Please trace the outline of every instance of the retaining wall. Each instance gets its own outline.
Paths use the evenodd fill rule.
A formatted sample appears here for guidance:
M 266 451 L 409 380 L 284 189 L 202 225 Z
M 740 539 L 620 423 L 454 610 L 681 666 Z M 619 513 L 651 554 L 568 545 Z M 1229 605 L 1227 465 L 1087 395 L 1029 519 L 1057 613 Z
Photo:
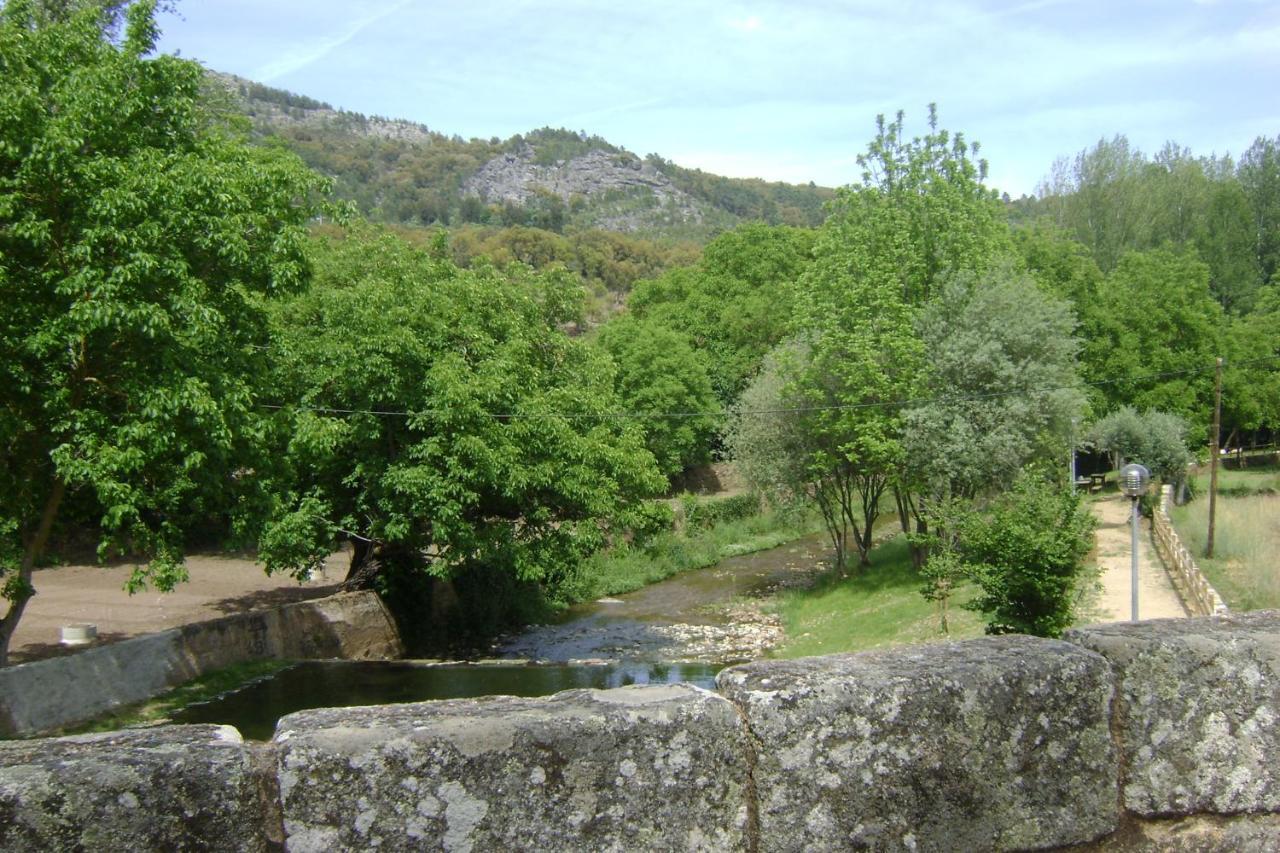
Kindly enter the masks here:
M 0 736 L 21 736 L 51 731 L 91 720 L 118 707 L 138 703 L 210 671 L 257 659 L 384 659 L 401 657 L 403 651 L 393 618 L 374 592 L 362 591 L 286 605 L 275 609 L 238 614 L 87 649 L 70 655 L 0 669 Z
M 1168 515 L 1168 507 L 1172 499 L 1172 485 L 1163 485 L 1159 505 L 1153 513 L 1153 531 L 1159 555 L 1172 576 L 1181 598 L 1192 615 L 1215 615 L 1228 613 L 1228 607 L 1198 566 L 1194 557 L 1182 542 Z
M 741 666 L 722 671 L 716 692 L 680 685 L 569 691 L 541 700 L 504 697 L 300 712 L 282 719 L 271 744 L 246 744 L 228 727 L 183 726 L 0 744 L 0 850 L 94 849 L 386 850 L 1002 850 L 1059 848 L 1121 850 L 1274 850 L 1280 839 L 1280 612 L 1106 625 L 1075 630 L 1063 641 L 1008 637 Z

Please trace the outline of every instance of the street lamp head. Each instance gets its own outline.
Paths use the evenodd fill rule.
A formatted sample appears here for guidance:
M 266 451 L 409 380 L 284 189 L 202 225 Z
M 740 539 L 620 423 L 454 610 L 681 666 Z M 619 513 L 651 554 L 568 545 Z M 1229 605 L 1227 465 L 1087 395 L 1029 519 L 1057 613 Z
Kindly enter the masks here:
M 1145 466 L 1131 462 L 1122 468 L 1119 475 L 1120 485 L 1123 494 L 1128 497 L 1135 498 L 1145 494 L 1150 478 L 1150 472 Z

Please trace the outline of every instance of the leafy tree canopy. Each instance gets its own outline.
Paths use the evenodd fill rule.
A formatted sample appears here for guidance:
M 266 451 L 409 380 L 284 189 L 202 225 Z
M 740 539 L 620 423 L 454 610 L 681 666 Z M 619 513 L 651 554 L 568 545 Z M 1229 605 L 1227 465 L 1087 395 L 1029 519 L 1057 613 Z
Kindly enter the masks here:
M 810 262 L 814 238 L 813 231 L 757 223 L 744 225 L 721 235 L 706 246 L 701 261 L 692 267 L 674 269 L 658 278 L 637 283 L 628 301 L 628 309 L 636 316 L 683 333 L 694 347 L 706 353 L 712 384 L 722 405 L 729 406 L 742 391 L 749 378 L 758 370 L 765 354 L 785 337 L 792 317 L 794 286 Z
M 0 9 L 0 381 L 0 442 L 4 443 L 0 568 L 10 609 L 0 625 L 0 664 L 32 588 L 31 569 L 42 554 L 69 492 L 96 509 L 103 533 L 102 552 L 136 550 L 153 558 L 133 583 L 149 578 L 164 589 L 182 578 L 181 535 L 193 519 L 249 506 L 264 431 L 254 397 L 267 336 L 262 297 L 296 291 L 308 280 L 303 229 L 325 184 L 290 155 L 254 147 L 201 105 L 202 68 L 167 55 L 150 58 L 157 37 L 154 0 L 133 3 L 122 13 L 118 4 L 74 3 L 51 6 L 29 0 L 8 0 Z
M 907 410 L 905 438 L 906 462 L 918 483 L 935 495 L 972 497 L 1004 487 L 1022 467 L 1036 459 L 1066 453 L 1074 418 L 1081 416 L 1085 403 L 1075 370 L 1076 341 L 1069 304 L 1042 292 L 1031 279 L 1006 264 L 982 276 L 962 272 L 947 279 L 919 317 L 918 328 L 927 352 L 926 404 Z
M 969 575 L 977 582 L 981 592 L 970 606 L 988 616 L 988 634 L 1020 633 L 1056 638 L 1072 624 L 1083 559 L 1093 547 L 1094 518 L 1072 488 L 1060 489 L 1029 472 L 985 511 L 973 514 L 961 527 L 961 554 Z
M 273 318 L 277 342 L 276 385 L 290 417 L 291 435 L 285 453 L 293 478 L 264 535 L 262 553 L 270 570 L 306 573 L 344 537 L 355 542 L 354 568 L 451 578 L 479 565 L 544 585 L 552 593 L 575 572 L 579 561 L 643 512 L 641 498 L 660 492 L 664 484 L 636 426 L 613 416 L 622 407 L 613 390 L 613 367 L 605 355 L 557 330 L 576 314 L 580 292 L 570 276 L 479 265 L 468 270 L 377 233 L 358 231 L 349 238 L 317 245 L 317 281 L 311 291 L 280 305 Z
M 644 432 L 647 446 L 665 475 L 672 477 L 688 468 L 709 460 L 711 440 L 718 424 L 714 417 L 719 407 L 710 383 L 704 354 L 692 348 L 683 336 L 667 328 L 623 315 L 605 326 L 597 340 L 601 348 L 610 355 L 617 366 L 616 386 L 621 405 L 629 412 L 636 413 L 639 427 Z
M 1088 375 L 1099 382 L 1105 409 L 1113 410 L 1123 405 L 1169 412 L 1183 417 L 1191 427 L 1193 440 L 1203 440 L 1212 415 L 1213 397 L 1212 367 L 1222 350 L 1223 312 L 1209 291 L 1208 268 L 1189 250 L 1162 249 L 1126 255 L 1107 277 L 1092 319 L 1094 334 L 1087 340 L 1084 352 Z

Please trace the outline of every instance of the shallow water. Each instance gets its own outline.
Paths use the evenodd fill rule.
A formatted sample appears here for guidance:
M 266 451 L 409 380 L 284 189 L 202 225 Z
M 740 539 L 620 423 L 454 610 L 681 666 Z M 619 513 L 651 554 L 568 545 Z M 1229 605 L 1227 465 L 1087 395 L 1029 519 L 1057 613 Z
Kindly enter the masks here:
M 532 628 L 498 646 L 498 655 L 546 661 L 565 661 L 598 658 L 641 661 L 681 660 L 693 657 L 723 662 L 739 659 L 741 654 L 689 653 L 687 635 L 696 632 L 696 626 L 724 626 L 731 621 L 722 606 L 737 598 L 761 597 L 782 587 L 809 582 L 829 550 L 825 534 L 815 534 L 776 548 L 730 558 L 705 569 L 687 572 L 627 594 L 574 606 L 556 623 Z M 695 626 L 691 632 L 681 626 Z
M 738 598 L 763 596 L 783 586 L 806 582 L 820 566 L 827 549 L 824 536 L 815 535 L 766 551 L 728 558 L 715 566 L 678 575 L 628 594 L 572 607 L 556 624 L 535 627 L 499 646 L 498 655 L 550 663 L 433 664 L 405 662 L 306 661 L 210 701 L 189 706 L 173 716 L 174 722 L 230 724 L 250 739 L 269 740 L 280 717 L 298 710 L 499 695 L 542 696 L 573 688 L 609 688 L 634 684 L 690 682 L 710 689 L 720 668 L 750 656 L 752 625 L 732 624 L 723 607 Z
M 427 664 L 404 661 L 370 662 L 338 661 L 306 661 L 209 701 L 188 706 L 171 717 L 176 723 L 208 723 L 234 725 L 247 739 L 270 740 L 279 717 L 310 708 L 384 704 L 493 695 L 542 696 L 573 688 L 608 688 L 636 684 L 689 682 L 710 689 L 721 666 L 704 664 L 618 663 L 605 665 Z

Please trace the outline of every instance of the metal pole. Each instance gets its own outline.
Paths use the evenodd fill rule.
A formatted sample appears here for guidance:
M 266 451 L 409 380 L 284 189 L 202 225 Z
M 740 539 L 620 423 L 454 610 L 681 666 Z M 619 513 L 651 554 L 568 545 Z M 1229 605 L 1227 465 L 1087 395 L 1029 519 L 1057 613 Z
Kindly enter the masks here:
M 1216 359 L 1215 382 L 1215 404 L 1211 438 L 1211 469 L 1208 511 L 1208 526 L 1205 555 L 1208 559 L 1214 556 L 1216 503 L 1218 476 L 1218 469 L 1220 450 L 1219 445 L 1221 409 L 1221 389 L 1223 360 L 1220 356 Z
M 1138 553 L 1139 543 L 1139 499 L 1135 497 L 1131 499 L 1132 505 L 1132 546 L 1131 569 L 1131 621 L 1137 622 L 1139 618 L 1139 557 Z
M 1070 457 L 1070 473 L 1069 488 L 1074 492 L 1077 488 L 1076 484 L 1077 474 L 1077 464 L 1075 438 L 1075 434 L 1077 421 L 1073 417 L 1072 422 Z

